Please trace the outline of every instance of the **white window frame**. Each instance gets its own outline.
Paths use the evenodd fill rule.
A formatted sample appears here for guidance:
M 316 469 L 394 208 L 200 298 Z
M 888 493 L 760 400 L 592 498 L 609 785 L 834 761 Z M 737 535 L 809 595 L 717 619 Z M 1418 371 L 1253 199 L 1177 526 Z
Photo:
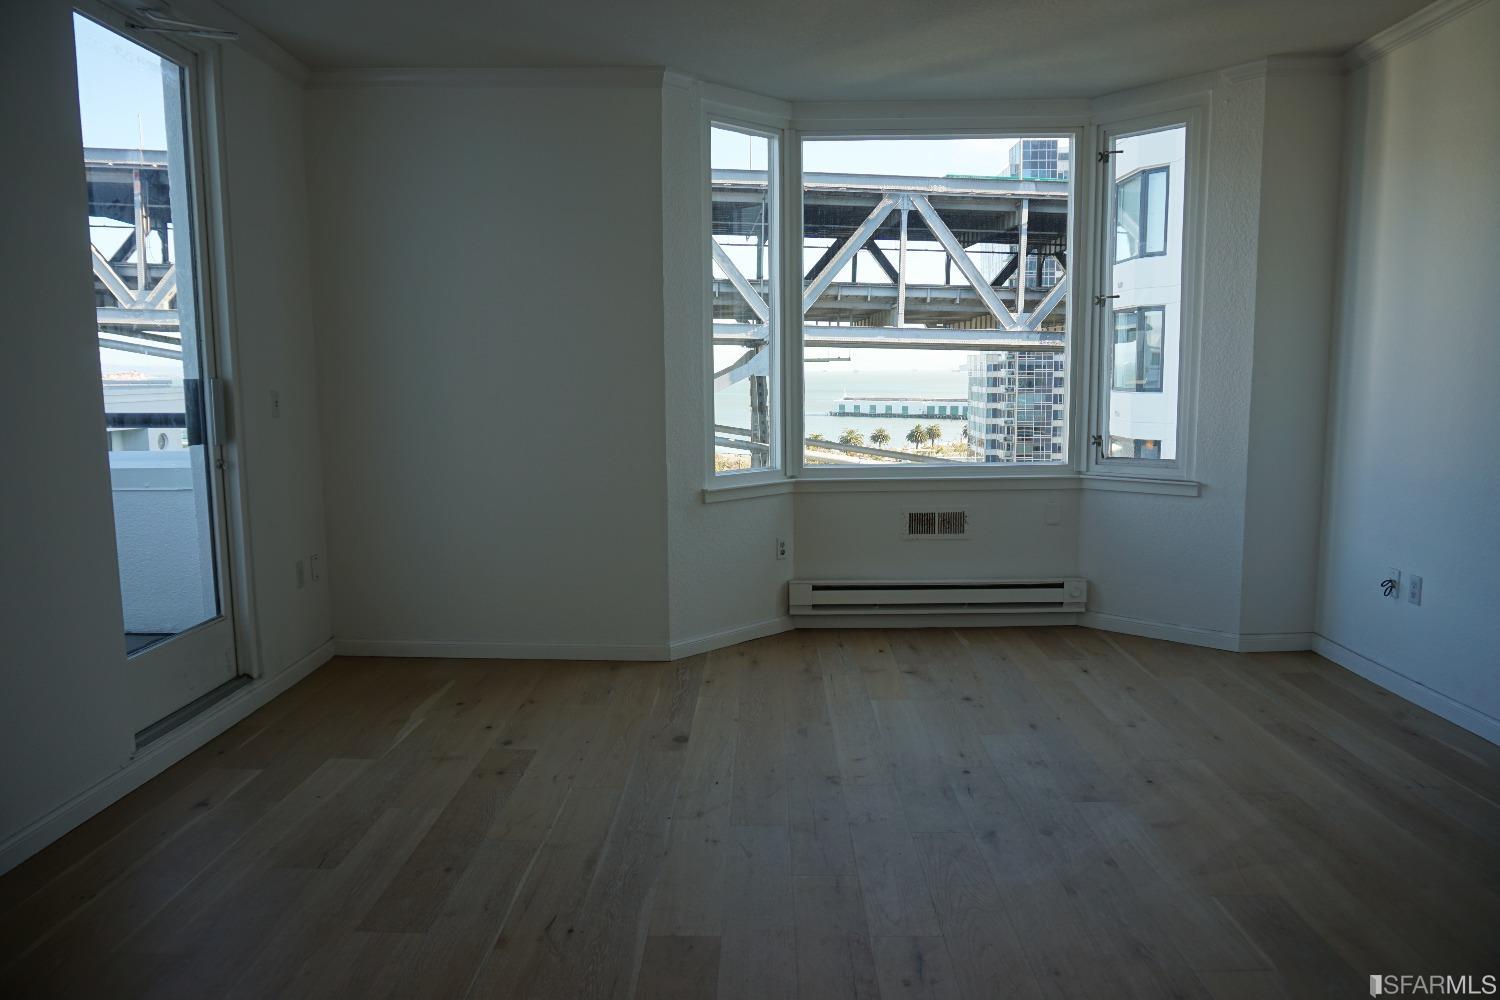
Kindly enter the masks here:
M 1091 231 L 1083 224 L 1088 211 L 1087 198 L 1075 168 L 1082 154 L 1090 157 L 1088 116 L 1053 110 L 1017 111 L 1004 108 L 954 116 L 952 106 L 918 104 L 880 105 L 853 113 L 849 105 L 797 106 L 786 138 L 788 169 L 795 167 L 795 182 L 787 184 L 783 212 L 789 228 L 795 222 L 795 241 L 786 245 L 801 248 L 803 236 L 801 149 L 804 139 L 1068 138 L 1071 144 L 1068 246 L 1071 254 L 1080 233 Z M 807 483 L 936 482 L 955 480 L 997 482 L 1009 479 L 1076 477 L 1081 471 L 1080 410 L 1074 402 L 1080 393 L 1080 325 L 1085 316 L 1079 303 L 1090 290 L 1080 285 L 1079 268 L 1070 265 L 1067 301 L 1069 335 L 1063 352 L 1068 396 L 1065 435 L 1067 458 L 1062 462 L 1008 464 L 980 463 L 946 466 L 806 466 L 803 461 L 803 331 L 799 295 L 794 321 L 788 323 L 783 339 L 787 374 L 785 384 L 787 440 L 798 446 L 786 448 L 788 477 Z M 787 254 L 782 287 L 802 288 L 801 254 Z
M 775 235 L 771 242 L 767 271 L 770 277 L 769 370 L 771 403 L 769 460 L 766 468 L 716 472 L 714 365 L 711 341 L 704 352 L 703 378 L 705 407 L 705 488 L 710 490 L 779 482 L 787 478 L 787 384 L 786 373 L 785 242 L 787 137 L 784 117 L 735 102 L 732 97 L 701 101 L 700 138 L 702 235 L 701 282 L 703 301 L 702 334 L 712 335 L 712 185 L 711 134 L 717 128 L 768 140 L 769 203 Z
M 1200 343 L 1207 162 L 1209 96 L 1197 94 L 1170 108 L 1100 121 L 1094 130 L 1097 150 L 1108 151 L 1120 139 L 1179 126 L 1185 126 L 1182 235 L 1182 270 L 1178 344 L 1178 394 L 1175 459 L 1107 458 L 1109 400 L 1112 386 L 1112 348 L 1114 333 L 1114 306 L 1112 298 L 1091 298 L 1086 335 L 1091 370 L 1087 444 L 1083 467 L 1085 474 L 1111 477 L 1191 481 L 1195 465 Z M 1108 290 L 1115 260 L 1114 205 L 1115 197 L 1112 164 L 1096 155 L 1097 177 L 1091 186 L 1099 209 L 1094 220 L 1095 245 L 1091 248 L 1093 287 Z
M 192 161 L 194 222 L 192 240 L 205 374 L 216 377 L 224 392 L 218 401 L 206 400 L 205 415 L 221 450 L 222 525 L 216 525 L 215 542 L 222 588 L 220 615 L 232 615 L 238 673 L 259 679 L 267 674 L 258 637 L 258 620 L 253 583 L 254 569 L 249 537 L 250 487 L 245 442 L 233 429 L 245 426 L 236 336 L 227 167 L 224 145 L 224 94 L 221 43 L 180 32 L 156 32 L 132 26 L 138 19 L 102 0 L 71 0 L 71 9 L 148 50 L 189 68 L 185 87 L 188 155 Z
M 703 502 L 724 502 L 790 492 L 869 493 L 926 491 L 1051 490 L 1100 490 L 1198 496 L 1202 487 L 1193 479 L 1196 427 L 1211 90 L 1195 88 L 1138 102 L 1036 101 L 968 102 L 785 102 L 704 83 L 701 102 L 704 177 L 708 168 L 708 122 L 739 123 L 780 134 L 782 253 L 779 410 L 782 469 L 715 477 L 713 468 L 711 392 L 707 401 Z M 1006 465 L 979 463 L 948 467 L 856 467 L 805 469 L 802 462 L 803 394 L 800 296 L 783 293 L 802 284 L 801 260 L 802 220 L 801 144 L 804 138 L 863 136 L 873 138 L 961 136 L 1071 137 L 1070 263 L 1067 427 L 1068 457 L 1066 463 Z M 1095 183 L 1088 176 L 1106 137 L 1186 123 L 1188 165 L 1184 182 L 1184 272 L 1179 357 L 1178 457 L 1174 460 L 1099 459 L 1091 439 L 1101 431 L 1110 375 L 1100 352 L 1100 337 L 1113 337 L 1113 309 L 1093 305 L 1114 259 L 1106 170 Z M 711 322 L 708 281 L 705 277 L 703 323 Z M 710 351 L 702 378 L 710 385 L 712 361 Z M 1082 234 L 1095 234 L 1096 246 L 1086 246 Z M 704 183 L 704 212 L 708 211 L 709 187 Z

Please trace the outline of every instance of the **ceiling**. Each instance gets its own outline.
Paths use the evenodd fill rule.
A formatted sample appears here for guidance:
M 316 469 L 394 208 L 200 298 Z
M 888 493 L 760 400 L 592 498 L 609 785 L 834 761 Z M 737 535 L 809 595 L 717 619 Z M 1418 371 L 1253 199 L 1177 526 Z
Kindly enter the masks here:
M 528 0 L 218 0 L 312 67 L 449 67 L 665 66 L 700 78 L 779 98 L 813 100 L 1092 97 L 1139 85 L 1241 63 L 1276 53 L 1339 53 L 1422 7 L 1428 0 Z

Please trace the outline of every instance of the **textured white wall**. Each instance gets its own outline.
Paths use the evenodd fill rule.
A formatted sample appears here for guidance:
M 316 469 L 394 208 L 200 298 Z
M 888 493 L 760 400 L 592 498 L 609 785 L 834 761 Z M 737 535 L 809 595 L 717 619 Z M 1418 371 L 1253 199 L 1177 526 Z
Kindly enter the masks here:
M 993 491 L 980 487 L 971 491 L 836 493 L 801 494 L 796 497 L 797 576 L 804 578 L 1020 578 L 1073 575 L 1077 572 L 1078 493 L 1070 491 Z M 907 540 L 901 534 L 904 511 L 913 509 L 966 509 L 970 517 L 969 537 L 963 540 Z M 1055 501 L 1059 525 L 1046 524 L 1047 502 Z
M 1492 630 L 1496 566 L 1500 564 L 1500 452 L 1494 437 L 1500 422 L 1500 347 L 1495 296 L 1500 283 L 1500 200 L 1495 191 L 1495 164 L 1500 161 L 1500 63 L 1494 56 L 1500 33 L 1500 4 L 1490 0 L 1353 73 L 1349 106 L 1341 297 L 1333 373 L 1318 632 L 1405 681 L 1434 694 L 1428 703 L 1466 706 L 1492 736 L 1500 731 L 1500 663 Z M 1425 577 L 1421 607 L 1383 598 L 1376 586 L 1389 566 Z
M 1266 123 L 1262 161 L 1254 341 L 1239 632 L 1243 634 L 1308 634 L 1313 630 L 1324 458 L 1323 449 L 1336 268 L 1344 82 L 1341 72 L 1313 72 L 1305 65 L 1284 67 L 1273 59 L 1266 82 Z
M 485 82 L 405 87 L 335 86 L 309 92 L 311 209 L 318 302 L 324 469 L 328 498 L 336 634 L 357 649 L 400 652 L 424 642 L 487 655 L 619 655 L 661 648 L 667 639 L 666 439 L 662 323 L 661 90 L 643 75 L 637 86 L 506 86 Z
M 246 510 L 258 631 L 252 638 L 261 667 L 272 676 L 326 642 L 332 635 L 330 575 L 297 589 L 294 562 L 327 552 L 312 282 L 309 263 L 309 221 L 304 141 L 304 93 L 301 84 L 235 45 L 223 48 L 222 74 L 228 183 L 226 208 L 232 232 L 235 348 L 224 373 L 240 402 L 240 422 L 230 460 L 242 463 L 251 486 Z M 280 417 L 272 417 L 271 391 L 279 395 Z

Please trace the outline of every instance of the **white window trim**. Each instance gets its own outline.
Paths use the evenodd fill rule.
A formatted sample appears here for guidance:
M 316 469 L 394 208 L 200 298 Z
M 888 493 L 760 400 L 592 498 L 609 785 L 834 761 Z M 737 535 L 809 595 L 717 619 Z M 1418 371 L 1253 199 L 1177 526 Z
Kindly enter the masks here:
M 1114 140 L 1179 125 L 1186 126 L 1182 232 L 1183 260 L 1178 345 L 1178 404 L 1176 430 L 1176 459 L 1104 458 L 1108 432 L 1108 407 L 1112 379 L 1104 337 L 1113 338 L 1113 300 L 1096 301 L 1092 298 L 1080 340 L 1089 356 L 1088 420 L 1082 473 L 1112 479 L 1137 479 L 1192 482 L 1196 461 L 1199 366 L 1202 319 L 1202 279 L 1205 232 L 1210 94 L 1197 92 L 1168 107 L 1141 114 L 1122 108 L 1114 117 L 1099 121 L 1093 131 L 1098 150 L 1109 149 Z M 1093 156 L 1098 172 L 1091 186 L 1098 209 L 1094 221 L 1095 244 L 1090 254 L 1093 289 L 1106 289 L 1114 258 L 1112 170 Z
M 1073 104 L 1053 112 L 1045 105 L 1031 110 L 1011 110 L 986 104 L 984 109 L 957 108 L 953 105 L 895 104 L 856 108 L 839 105 L 796 106 L 787 141 L 798 152 L 795 184 L 789 186 L 784 212 L 798 224 L 795 245 L 801 246 L 802 198 L 800 151 L 803 139 L 864 137 L 881 138 L 933 138 L 975 136 L 998 136 L 1024 138 L 1070 138 L 1076 159 L 1088 132 L 1085 115 Z M 1047 474 L 1077 474 L 1081 471 L 1074 429 L 1079 413 L 1073 403 L 1080 310 L 1074 269 L 1070 266 L 1068 302 L 1070 336 L 1064 352 L 1069 388 L 1066 461 L 1056 463 L 994 464 L 977 463 L 950 466 L 834 467 L 805 467 L 802 447 L 787 447 L 789 476 L 805 480 L 902 482 L 918 478 L 925 481 L 974 480 L 989 482 Z M 792 408 L 800 425 L 803 394 L 802 319 L 800 308 L 784 339 L 789 371 L 785 398 L 799 402 Z M 1081 194 L 1083 184 L 1071 185 L 1069 208 L 1069 247 L 1075 246 L 1085 208 Z M 783 278 L 786 287 L 801 287 L 800 254 Z
M 227 391 L 222 402 L 225 426 L 215 426 L 213 432 L 222 449 L 223 467 L 219 487 L 223 494 L 222 525 L 216 525 L 216 546 L 224 592 L 221 596 L 221 614 L 233 615 L 236 660 L 239 672 L 260 680 L 267 675 L 260 644 L 250 533 L 250 478 L 245 440 L 235 429 L 246 427 L 239 372 L 228 183 L 224 138 L 224 96 L 221 44 L 180 33 L 165 34 L 130 27 L 135 18 L 103 0 L 72 0 L 72 9 L 149 50 L 188 67 L 187 106 L 188 155 L 193 159 L 195 227 L 192 235 L 202 336 L 204 376 L 218 377 Z M 284 73 L 288 68 L 275 57 L 267 64 Z M 252 41 L 249 46 L 260 59 L 267 53 Z M 214 420 L 215 406 L 206 406 L 208 420 Z
M 1159 95 L 1143 102 L 1056 100 L 1004 102 L 813 102 L 792 104 L 705 83 L 701 103 L 704 173 L 708 164 L 708 130 L 715 121 L 780 133 L 782 241 L 785 248 L 798 247 L 802 238 L 801 139 L 823 135 L 912 136 L 964 135 L 1069 136 L 1073 139 L 1069 246 L 1082 248 L 1078 235 L 1108 228 L 1104 182 L 1084 182 L 1104 136 L 1126 126 L 1143 131 L 1169 124 L 1188 124 L 1184 233 L 1184 295 L 1180 347 L 1178 458 L 1174 461 L 1118 459 L 1100 463 L 1089 440 L 1102 423 L 1099 385 L 1107 376 L 1098 360 L 1101 310 L 1091 305 L 1101 279 L 1106 242 L 1076 254 L 1070 269 L 1068 369 L 1068 459 L 1065 463 L 928 467 L 805 469 L 802 460 L 802 406 L 802 339 L 800 297 L 781 293 L 780 469 L 715 476 L 713 469 L 711 390 L 707 395 L 704 504 L 800 493 L 960 492 L 1026 490 L 1085 490 L 1197 497 L 1203 485 L 1192 478 L 1196 441 L 1202 265 L 1211 92 L 1205 88 Z M 801 254 L 782 252 L 781 289 L 801 287 Z M 713 353 L 709 350 L 703 378 L 710 385 Z M 704 323 L 712 322 L 705 278 Z M 1107 119 L 1090 109 L 1103 104 Z M 705 213 L 712 194 L 704 187 Z
M 784 104 L 718 87 L 705 87 L 705 97 L 700 101 L 699 154 L 701 180 L 702 250 L 700 265 L 702 297 L 701 331 L 711 331 L 713 321 L 711 243 L 712 239 L 711 134 L 716 126 L 769 140 L 771 157 L 778 167 L 771 192 L 772 215 L 781 223 L 771 248 L 769 275 L 782 280 L 774 281 L 769 306 L 777 320 L 771 326 L 771 456 L 773 460 L 769 468 L 719 473 L 715 472 L 715 406 L 713 386 L 713 349 L 710 343 L 704 353 L 702 380 L 705 387 L 704 486 L 706 493 L 728 487 L 743 488 L 783 481 L 786 477 L 788 422 L 795 408 L 787 406 L 786 357 L 785 261 L 786 172 L 785 167 L 788 145 Z

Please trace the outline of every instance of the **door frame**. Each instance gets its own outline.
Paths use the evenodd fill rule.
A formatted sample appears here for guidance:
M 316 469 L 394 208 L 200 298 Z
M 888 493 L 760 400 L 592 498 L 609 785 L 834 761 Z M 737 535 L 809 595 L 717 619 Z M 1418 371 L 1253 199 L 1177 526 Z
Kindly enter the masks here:
M 134 16 L 101 0 L 73 0 L 71 9 L 127 39 L 184 67 L 187 79 L 184 96 L 193 217 L 192 242 L 196 279 L 205 419 L 212 444 L 207 456 L 215 496 L 212 517 L 220 614 L 162 643 L 181 644 L 184 655 L 217 655 L 214 643 L 204 644 L 198 636 L 228 624 L 231 671 L 223 678 L 226 683 L 238 676 L 263 677 L 264 665 L 258 648 L 251 554 L 249 487 L 243 443 L 237 430 L 243 427 L 241 392 L 236 391 L 238 374 L 228 202 L 228 175 L 224 150 L 222 56 L 220 43 L 181 34 L 166 35 L 132 27 Z M 132 708 L 141 731 L 160 719 L 144 719 Z M 182 702 L 184 707 L 206 692 L 200 690 Z

